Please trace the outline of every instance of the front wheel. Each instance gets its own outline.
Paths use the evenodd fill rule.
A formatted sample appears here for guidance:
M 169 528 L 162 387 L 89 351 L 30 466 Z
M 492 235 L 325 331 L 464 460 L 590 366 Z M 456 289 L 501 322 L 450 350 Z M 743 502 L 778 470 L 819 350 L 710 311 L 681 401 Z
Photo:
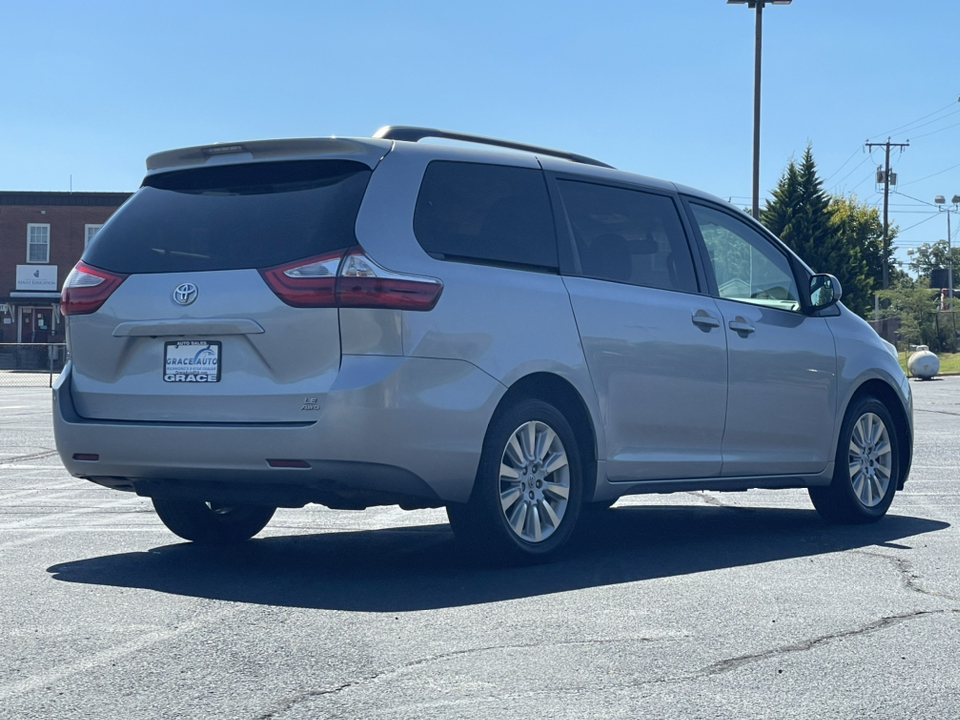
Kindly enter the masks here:
M 579 450 L 571 426 L 556 408 L 539 400 L 528 399 L 520 402 L 498 415 L 490 425 L 485 439 L 473 493 L 468 504 L 448 506 L 447 511 L 451 526 L 459 542 L 473 555 L 484 560 L 520 563 L 544 560 L 554 554 L 570 537 L 580 511 L 583 481 Z
M 275 508 L 266 506 L 229 504 L 162 498 L 153 498 L 152 501 L 157 514 L 166 527 L 181 538 L 199 543 L 212 544 L 224 544 L 240 542 L 253 537 L 267 525 L 275 512 Z
M 876 521 L 886 513 L 891 504 L 899 482 L 899 447 L 894 422 L 886 406 L 875 397 L 865 397 L 855 402 L 849 409 L 842 425 L 835 462 L 834 478 L 829 486 L 808 489 L 811 499 L 818 513 L 829 522 L 842 523 L 864 523 Z

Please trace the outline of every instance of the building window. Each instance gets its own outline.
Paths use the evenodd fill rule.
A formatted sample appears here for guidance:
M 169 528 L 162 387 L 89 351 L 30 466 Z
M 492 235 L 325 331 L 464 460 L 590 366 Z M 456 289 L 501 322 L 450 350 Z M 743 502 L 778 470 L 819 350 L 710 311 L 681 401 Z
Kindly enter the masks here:
M 27 262 L 31 263 L 48 264 L 50 255 L 50 224 L 37 224 L 29 223 L 27 226 Z
M 86 248 L 99 230 L 103 227 L 103 224 L 85 224 L 84 241 L 84 247 Z

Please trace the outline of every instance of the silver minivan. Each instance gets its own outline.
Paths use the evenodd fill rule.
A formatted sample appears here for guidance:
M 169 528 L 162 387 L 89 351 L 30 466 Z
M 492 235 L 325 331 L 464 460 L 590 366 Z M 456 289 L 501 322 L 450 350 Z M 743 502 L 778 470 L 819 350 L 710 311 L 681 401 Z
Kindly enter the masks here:
M 751 217 L 715 197 L 669 182 L 629 174 L 576 154 L 424 128 L 387 127 L 371 138 L 291 139 L 193 147 L 152 155 L 142 186 L 99 232 L 63 285 L 62 297 L 70 359 L 53 392 L 56 444 L 66 469 L 79 478 L 151 498 L 159 517 L 175 534 L 198 543 L 248 540 L 268 523 L 275 509 L 315 503 L 347 510 L 394 503 L 405 509 L 445 507 L 457 539 L 478 556 L 518 562 L 547 558 L 565 544 L 582 514 L 606 508 L 622 495 L 708 489 L 807 488 L 816 510 L 830 522 L 867 522 L 883 517 L 908 475 L 912 451 L 912 398 L 894 349 L 841 303 L 837 279 L 814 272 Z

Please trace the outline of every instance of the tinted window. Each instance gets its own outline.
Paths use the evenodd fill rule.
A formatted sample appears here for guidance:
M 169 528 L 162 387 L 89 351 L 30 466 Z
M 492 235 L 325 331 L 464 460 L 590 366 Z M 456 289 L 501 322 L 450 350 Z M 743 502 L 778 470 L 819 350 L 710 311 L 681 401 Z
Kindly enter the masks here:
M 171 172 L 148 177 L 141 189 L 103 226 L 85 251 L 82 259 L 96 267 L 120 273 L 145 273 L 263 268 L 356 245 L 355 220 L 371 171 L 364 165 L 352 161 L 323 160 L 228 165 Z
M 420 244 L 426 252 L 440 259 L 557 268 L 557 249 L 549 199 L 543 174 L 539 170 L 483 164 L 434 161 L 426 169 L 415 210 L 414 231 Z
M 768 239 L 739 219 L 718 210 L 695 204 L 691 204 L 706 246 L 719 291 L 719 297 L 789 310 L 798 310 L 800 306 L 796 282 L 788 260 Z
M 581 182 L 560 180 L 559 186 L 572 228 L 584 276 L 670 290 L 696 292 L 698 288 L 690 249 L 674 202 L 668 197 L 627 189 Z

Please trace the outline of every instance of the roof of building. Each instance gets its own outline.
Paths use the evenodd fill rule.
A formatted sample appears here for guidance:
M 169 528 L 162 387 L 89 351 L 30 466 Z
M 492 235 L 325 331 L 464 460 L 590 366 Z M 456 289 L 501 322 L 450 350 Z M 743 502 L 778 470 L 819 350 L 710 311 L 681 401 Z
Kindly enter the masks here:
M 127 192 L 57 192 L 35 191 L 0 191 L 0 205 L 11 206 L 45 206 L 49 207 L 66 206 L 85 206 L 118 207 L 133 193 Z

